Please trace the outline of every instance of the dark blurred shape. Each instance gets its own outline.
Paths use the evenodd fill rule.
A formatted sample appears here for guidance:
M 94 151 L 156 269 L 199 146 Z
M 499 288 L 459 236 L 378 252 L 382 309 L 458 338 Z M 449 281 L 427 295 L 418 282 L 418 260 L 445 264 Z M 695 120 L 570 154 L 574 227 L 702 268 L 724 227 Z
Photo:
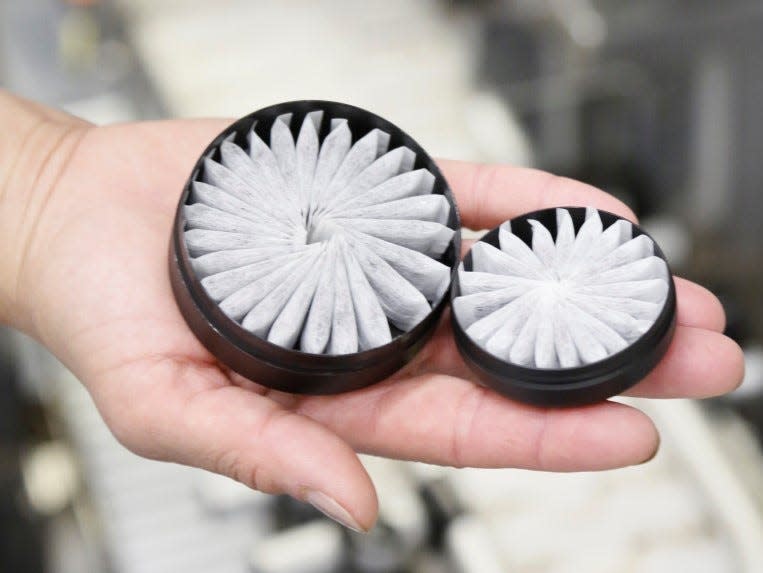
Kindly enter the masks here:
M 753 0 L 688 0 L 628 2 L 620 0 L 518 1 L 496 0 L 485 10 L 482 2 L 473 6 L 482 24 L 481 81 L 505 98 L 531 136 L 538 166 L 594 184 L 624 199 L 641 216 L 668 215 L 690 229 L 693 256 L 681 273 L 702 282 L 728 285 L 727 300 L 749 318 L 751 335 L 763 340 L 763 269 L 763 243 L 758 235 L 763 214 L 763 164 L 758 157 L 763 146 L 763 76 L 757 72 L 763 47 L 763 3 Z
M 420 486 L 420 494 L 427 510 L 430 527 L 429 534 L 429 545 L 439 551 L 444 549 L 445 536 L 449 523 L 463 512 L 458 501 L 451 488 L 444 480 L 430 480 Z
M 313 520 L 323 518 L 323 515 L 311 505 L 304 503 L 286 495 L 280 495 L 276 499 L 273 511 L 274 519 L 274 523 L 277 530 L 282 530 L 301 525 Z
M 0 570 L 11 572 L 36 573 L 44 571 L 43 535 L 44 531 L 42 522 L 34 515 L 23 494 L 20 461 L 23 443 L 27 437 L 22 416 L 26 408 L 19 391 L 15 367 L 11 354 L 8 333 L 0 328 Z

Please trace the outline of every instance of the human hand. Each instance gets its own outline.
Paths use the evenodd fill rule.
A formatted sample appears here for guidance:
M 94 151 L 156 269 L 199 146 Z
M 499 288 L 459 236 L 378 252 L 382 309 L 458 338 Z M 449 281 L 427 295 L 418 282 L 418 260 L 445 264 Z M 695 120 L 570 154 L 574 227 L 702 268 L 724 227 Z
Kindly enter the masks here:
M 178 197 L 198 154 L 228 122 L 207 120 L 136 123 L 97 128 L 14 99 L 30 113 L 46 117 L 29 134 L 0 191 L 0 318 L 36 337 L 62 360 L 88 389 L 110 429 L 125 446 L 143 456 L 201 467 L 226 475 L 267 493 L 286 493 L 312 504 L 346 525 L 363 531 L 372 527 L 378 509 L 374 488 L 355 452 L 455 466 L 516 467 L 561 471 L 605 469 L 644 462 L 655 454 L 659 441 L 655 426 L 643 412 L 613 401 L 572 409 L 543 409 L 510 401 L 474 383 L 455 346 L 447 315 L 430 342 L 403 371 L 372 387 L 337 396 L 296 396 L 273 391 L 227 370 L 196 340 L 178 311 L 170 287 L 167 265 L 168 244 Z M 728 392 L 741 381 L 743 366 L 739 346 L 722 335 L 725 314 L 715 296 L 696 284 L 676 278 L 678 327 L 665 359 L 629 394 L 650 397 L 705 397 Z M 466 227 L 487 229 L 521 213 L 557 205 L 590 205 L 633 219 L 632 211 L 614 198 L 585 184 L 533 170 L 445 161 L 439 163 L 455 194 Z

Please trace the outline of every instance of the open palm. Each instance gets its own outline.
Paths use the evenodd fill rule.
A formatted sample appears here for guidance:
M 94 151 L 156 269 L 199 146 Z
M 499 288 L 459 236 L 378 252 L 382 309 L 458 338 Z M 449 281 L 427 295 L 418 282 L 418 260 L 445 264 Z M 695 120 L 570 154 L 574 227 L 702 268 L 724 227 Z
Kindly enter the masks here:
M 168 278 L 167 251 L 174 212 L 184 181 L 200 151 L 227 123 L 216 119 L 129 124 L 97 128 L 80 127 L 67 131 L 68 145 L 39 202 L 32 234 L 25 240 L 16 293 L 29 315 L 22 322 L 83 381 L 112 431 L 125 446 L 144 456 L 202 467 L 230 476 L 262 491 L 287 493 L 311 503 L 353 528 L 370 529 L 378 508 L 372 484 L 355 451 L 456 466 L 521 467 L 563 471 L 601 469 L 644 462 L 658 448 L 658 434 L 646 414 L 613 401 L 576 409 L 548 410 L 516 403 L 474 384 L 454 345 L 446 316 L 425 349 L 401 372 L 376 386 L 338 396 L 312 397 L 294 396 L 269 390 L 226 369 L 192 336 L 175 304 Z M 739 348 L 721 334 L 725 316 L 716 298 L 699 286 L 677 278 L 679 327 L 665 359 L 631 394 L 654 397 L 703 397 L 726 392 L 740 382 L 742 368 Z M 533 170 L 445 161 L 440 164 L 454 191 L 466 226 L 485 229 L 526 211 L 558 205 L 591 205 L 632 218 L 632 213 L 614 198 L 586 185 Z

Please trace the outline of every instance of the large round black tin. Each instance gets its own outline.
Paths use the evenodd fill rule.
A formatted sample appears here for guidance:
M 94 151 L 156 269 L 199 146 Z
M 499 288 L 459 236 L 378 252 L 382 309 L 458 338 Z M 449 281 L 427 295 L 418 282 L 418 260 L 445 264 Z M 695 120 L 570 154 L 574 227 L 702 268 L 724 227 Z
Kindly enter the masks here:
M 204 158 L 219 159 L 219 144 L 233 136 L 235 142 L 245 147 L 247 134 L 253 125 L 258 135 L 268 143 L 271 125 L 278 116 L 288 113 L 294 114 L 291 124 L 294 137 L 305 115 L 312 111 L 323 110 L 328 117 L 347 118 L 355 141 L 377 127 L 390 135 L 389 149 L 404 145 L 416 153 L 415 169 L 426 168 L 435 176 L 433 193 L 444 194 L 452 208 L 448 226 L 456 231 L 450 246 L 439 260 L 450 267 L 454 276 L 460 250 L 460 221 L 456 203 L 445 179 L 432 158 L 407 134 L 390 122 L 370 112 L 347 104 L 316 100 L 305 100 L 278 104 L 257 111 L 236 121 L 216 137 L 205 150 L 195 165 L 183 189 L 176 214 L 170 245 L 169 267 L 173 292 L 181 312 L 190 328 L 206 348 L 223 364 L 253 381 L 278 390 L 302 394 L 328 394 L 354 390 L 377 382 L 389 376 L 410 361 L 430 337 L 449 299 L 447 292 L 426 317 L 410 331 L 402 333 L 393 329 L 393 340 L 382 347 L 346 355 L 312 354 L 275 345 L 249 332 L 225 315 L 205 291 L 193 269 L 184 238 L 185 222 L 182 208 L 188 201 L 192 182 L 201 176 Z M 330 123 L 324 119 L 319 137 L 322 142 L 328 132 Z
M 522 366 L 505 361 L 484 350 L 469 337 L 459 322 L 456 314 L 452 312 L 452 324 L 457 345 L 466 362 L 482 383 L 507 397 L 538 406 L 574 406 L 597 402 L 619 394 L 631 387 L 649 373 L 664 355 L 672 339 L 676 320 L 676 297 L 674 281 L 670 274 L 668 294 L 662 310 L 649 330 L 626 348 L 598 362 L 571 368 L 545 369 Z M 529 213 L 511 220 L 511 231 L 530 246 L 532 238 L 531 219 L 539 221 L 556 237 L 556 207 Z M 561 207 L 569 211 L 577 234 L 585 219 L 586 208 L 578 207 Z M 480 240 L 499 248 L 499 227 L 495 227 Z M 603 211 L 598 211 L 605 229 L 622 217 Z M 456 275 L 452 288 L 452 299 L 460 295 L 459 279 Z M 463 261 L 465 271 L 472 271 L 472 259 L 469 251 Z M 649 235 L 634 223 L 632 236 Z M 655 242 L 654 254 L 667 262 L 663 252 Z

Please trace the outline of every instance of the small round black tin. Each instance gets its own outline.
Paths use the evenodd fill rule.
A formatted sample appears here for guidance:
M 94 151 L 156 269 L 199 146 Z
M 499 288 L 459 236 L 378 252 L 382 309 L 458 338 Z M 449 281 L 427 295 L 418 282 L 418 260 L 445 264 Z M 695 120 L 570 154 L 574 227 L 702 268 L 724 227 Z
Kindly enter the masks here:
M 600 401 L 625 391 L 649 373 L 666 352 L 673 335 L 676 319 L 676 296 L 674 282 L 663 253 L 657 244 L 640 228 L 611 213 L 576 207 L 536 211 L 516 218 L 489 232 L 474 245 L 463 261 L 463 266 L 455 278 L 451 294 L 453 304 L 452 323 L 457 345 L 463 357 L 482 383 L 507 397 L 538 406 L 576 406 Z M 469 279 L 469 294 L 478 293 L 481 287 L 472 276 L 487 276 L 474 273 L 475 247 L 482 257 L 495 256 L 496 265 L 505 261 L 494 252 L 501 249 L 501 233 L 509 232 L 533 251 L 533 236 L 536 231 L 544 236 L 548 261 L 555 261 L 552 246 L 560 244 L 560 221 L 564 221 L 565 233 L 577 237 L 589 217 L 597 217 L 599 228 L 610 240 L 621 229 L 628 229 L 632 239 L 643 245 L 651 243 L 653 248 L 648 261 L 631 265 L 643 275 L 649 264 L 654 268 L 664 267 L 665 287 L 660 303 L 639 301 L 630 303 L 612 295 L 628 291 L 643 297 L 644 289 L 635 289 L 636 281 L 627 281 L 626 286 L 601 284 L 583 287 L 586 307 L 606 323 L 615 323 L 620 311 L 593 308 L 588 301 L 611 302 L 624 308 L 631 304 L 637 307 L 632 312 L 643 312 L 643 308 L 655 308 L 650 326 L 642 319 L 631 321 L 640 329 L 624 347 L 600 359 L 567 367 L 561 365 L 560 343 L 554 331 L 551 348 L 557 353 L 538 358 L 540 329 L 552 330 L 560 324 L 569 332 L 571 323 L 580 315 L 571 313 L 563 316 L 558 309 L 542 314 L 535 332 L 534 357 L 523 363 L 514 363 L 508 355 L 486 350 L 505 345 L 504 339 L 493 342 L 499 335 L 491 334 L 478 340 L 487 327 L 473 326 L 487 311 L 476 305 L 467 310 L 477 315 L 467 319 L 472 323 L 466 325 L 468 312 L 458 310 L 467 307 L 456 302 L 463 295 L 462 283 L 465 277 Z M 605 238 L 589 242 L 589 248 L 575 254 L 576 261 L 583 261 L 583 251 L 595 252 Z M 525 305 L 525 312 L 542 304 L 542 293 Z M 607 277 L 599 268 L 588 266 L 595 280 L 603 280 Z M 505 322 L 514 320 L 510 309 L 504 311 Z M 616 326 L 625 330 L 630 323 L 624 318 Z M 610 254 L 608 261 L 622 262 L 623 258 Z M 573 337 L 558 337 L 576 344 L 581 343 Z M 507 266 L 500 271 L 514 273 L 514 268 Z M 512 237 L 514 244 L 509 249 L 523 247 Z M 569 263 L 560 276 L 571 273 Z M 504 279 L 490 279 L 500 287 Z M 520 322 L 523 328 L 530 322 L 529 318 Z M 537 367 L 538 360 L 547 363 L 545 367 Z M 536 250 L 543 253 L 544 245 L 538 244 Z M 545 353 L 550 345 L 543 344 Z
M 230 141 L 246 149 L 250 129 L 267 145 L 274 122 L 285 115 L 289 116 L 294 140 L 298 137 L 300 125 L 311 112 L 322 111 L 325 118 L 346 120 L 351 130 L 353 144 L 376 128 L 389 136 L 388 149 L 392 150 L 404 146 L 416 155 L 412 169 L 426 169 L 433 177 L 431 193 L 445 197 L 450 208 L 445 226 L 454 231 L 452 238 L 437 260 L 448 267 L 447 288 L 457 265 L 460 246 L 460 223 L 456 204 L 446 181 L 434 161 L 413 139 L 387 120 L 357 107 L 334 102 L 316 100 L 288 102 L 261 109 L 233 123 L 213 140 L 196 163 L 180 197 L 170 244 L 169 266 L 172 288 L 179 308 L 190 328 L 202 343 L 220 362 L 253 381 L 278 390 L 302 394 L 327 394 L 354 390 L 382 380 L 401 368 L 414 357 L 431 335 L 448 301 L 448 288 L 435 300 L 430 300 L 431 309 L 418 323 L 404 331 L 391 325 L 391 341 L 380 346 L 345 354 L 312 353 L 275 344 L 249 331 L 222 311 L 219 303 L 211 298 L 197 275 L 185 236 L 188 226 L 185 209 L 192 201 L 194 183 L 203 180 L 206 160 L 221 161 L 221 145 Z M 328 121 L 323 121 L 317 135 L 322 145 L 334 125 Z

